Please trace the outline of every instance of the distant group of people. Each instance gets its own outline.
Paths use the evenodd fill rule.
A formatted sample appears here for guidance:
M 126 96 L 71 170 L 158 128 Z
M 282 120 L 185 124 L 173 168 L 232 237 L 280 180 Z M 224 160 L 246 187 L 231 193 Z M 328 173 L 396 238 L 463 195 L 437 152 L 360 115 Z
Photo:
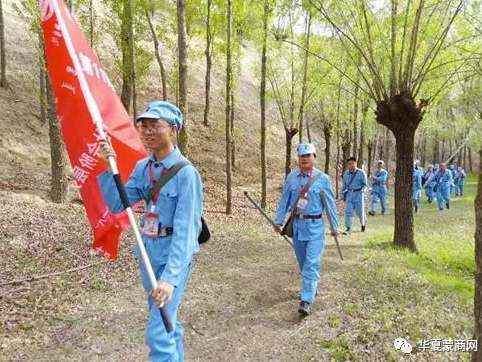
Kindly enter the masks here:
M 322 211 L 328 212 L 330 216 L 331 235 L 339 235 L 337 211 L 334 199 L 335 197 L 329 176 L 315 168 L 316 152 L 314 144 L 299 144 L 298 149 L 298 166 L 286 178 L 274 222 L 276 232 L 283 233 L 287 225 L 292 223 L 294 248 L 302 278 L 300 297 L 299 313 L 303 315 L 309 314 L 317 293 L 317 287 L 320 276 L 320 261 L 324 251 L 325 233 Z M 383 160 L 377 161 L 377 167 L 371 176 L 371 189 L 365 171 L 357 166 L 357 158 L 351 157 L 346 160 L 347 168 L 342 177 L 341 199 L 345 202 L 345 235 L 352 233 L 352 224 L 354 213 L 359 217 L 362 232 L 366 231 L 365 204 L 365 195 L 371 190 L 371 200 L 369 214 L 375 217 L 379 203 L 382 215 L 387 212 L 387 188 L 389 176 Z M 413 204 L 415 212 L 418 212 L 422 190 L 425 190 L 429 203 L 437 199 L 439 209 L 443 210 L 444 202 L 447 209 L 450 209 L 450 198 L 452 194 L 463 196 L 466 174 L 462 166 L 451 164 L 447 168 L 445 163 L 429 165 L 426 171 L 420 166 L 420 161 L 415 161 L 413 175 Z M 285 224 L 286 212 L 291 212 L 291 216 Z
M 414 163 L 413 182 L 413 206 L 416 213 L 418 210 L 422 194 L 422 190 L 424 190 L 429 203 L 437 199 L 438 208 L 442 211 L 444 208 L 444 201 L 446 209 L 450 209 L 451 195 L 459 196 L 463 196 L 465 189 L 466 172 L 462 166 L 452 163 L 447 167 L 446 163 L 437 164 L 430 164 L 425 171 L 420 165 L 420 163 L 417 159 Z

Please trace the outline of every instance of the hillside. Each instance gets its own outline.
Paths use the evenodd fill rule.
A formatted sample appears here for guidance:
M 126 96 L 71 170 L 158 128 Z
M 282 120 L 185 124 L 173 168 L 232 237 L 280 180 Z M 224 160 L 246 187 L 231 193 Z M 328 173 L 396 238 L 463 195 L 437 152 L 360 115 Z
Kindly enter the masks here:
M 19 1 L 9 0 L 4 4 L 8 68 L 9 90 L 0 90 L 0 171 L 0 189 L 21 192 L 33 192 L 46 198 L 49 189 L 50 165 L 48 126 L 40 123 L 40 113 L 38 97 L 38 85 L 37 44 L 23 19 L 17 14 L 12 5 Z M 225 179 L 224 88 L 224 65 L 217 63 L 213 66 L 211 124 L 207 127 L 202 125 L 204 101 L 204 59 L 189 64 L 189 92 L 188 97 L 189 107 L 187 124 L 189 129 L 189 156 L 199 168 L 204 179 L 207 192 L 216 185 L 222 185 Z M 259 57 L 255 48 L 250 43 L 243 45 L 242 70 L 236 91 L 235 121 L 236 167 L 234 171 L 234 185 L 253 184 L 260 183 L 259 158 L 259 138 L 260 122 L 258 89 L 260 81 L 256 78 L 255 69 Z M 284 164 L 284 131 L 280 123 L 276 107 L 272 105 L 268 112 L 268 129 L 267 160 L 270 179 L 282 179 Z M 160 95 L 159 73 L 157 65 L 154 61 L 151 65 L 151 74 L 138 94 L 138 109 L 142 109 L 151 100 L 153 95 Z M 111 72 L 110 77 L 120 90 L 118 75 Z M 105 58 L 105 52 L 101 51 L 105 69 L 111 68 Z M 71 199 L 76 197 L 73 183 Z M 202 44 L 189 44 L 194 47 Z

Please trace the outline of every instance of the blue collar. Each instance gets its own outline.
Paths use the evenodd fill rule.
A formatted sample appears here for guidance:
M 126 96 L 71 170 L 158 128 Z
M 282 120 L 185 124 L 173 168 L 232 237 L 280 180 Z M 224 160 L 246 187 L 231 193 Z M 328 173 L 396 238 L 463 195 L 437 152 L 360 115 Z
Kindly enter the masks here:
M 157 160 L 155 154 L 151 153 L 149 157 L 150 162 L 154 162 L 154 164 L 162 164 L 163 167 L 167 169 L 171 168 L 173 166 L 178 162 L 179 162 L 182 156 L 182 155 L 177 145 L 174 149 L 167 157 L 160 161 Z

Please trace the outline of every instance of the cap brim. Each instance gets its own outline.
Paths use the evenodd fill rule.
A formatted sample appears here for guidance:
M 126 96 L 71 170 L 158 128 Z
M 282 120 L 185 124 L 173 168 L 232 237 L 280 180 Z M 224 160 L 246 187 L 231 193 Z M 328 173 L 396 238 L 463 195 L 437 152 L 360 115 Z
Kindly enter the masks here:
M 136 122 L 138 122 L 142 119 L 160 119 L 158 115 L 153 113 L 148 112 L 144 112 L 136 118 Z

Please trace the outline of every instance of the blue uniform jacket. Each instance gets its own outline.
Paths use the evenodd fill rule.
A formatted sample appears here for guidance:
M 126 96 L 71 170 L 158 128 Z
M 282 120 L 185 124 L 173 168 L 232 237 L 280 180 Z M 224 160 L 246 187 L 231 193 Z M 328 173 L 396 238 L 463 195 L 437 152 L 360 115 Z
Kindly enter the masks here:
M 388 177 L 388 172 L 384 169 L 378 170 L 377 168 L 373 174 L 372 179 L 373 177 L 373 190 L 379 192 L 386 193 L 387 189 L 386 185 Z
M 366 174 L 362 169 L 357 168 L 354 172 L 358 169 L 358 171 L 353 181 L 349 187 L 350 190 L 355 190 L 366 189 L 369 187 L 368 184 Z M 348 170 L 346 170 L 343 175 L 343 179 L 342 192 L 346 192 L 347 190 L 347 186 L 349 183 L 352 177 L 352 173 Z
M 446 188 L 450 189 L 450 187 L 453 182 L 452 172 L 450 170 L 446 169 L 443 173 L 439 170 L 439 171 L 436 176 L 436 180 L 439 188 L 445 190 Z
M 320 175 L 318 179 L 311 185 L 308 191 L 308 196 L 309 200 L 305 210 L 299 210 L 299 214 L 315 215 L 320 214 L 325 210 L 321 198 L 321 192 L 325 193 L 329 211 L 333 224 L 334 229 L 338 231 L 338 220 L 333 191 L 330 178 L 326 174 L 315 168 L 312 177 Z M 296 202 L 300 192 L 309 180 L 309 174 L 305 174 L 301 173 L 300 169 L 296 168 L 290 172 L 286 178 L 279 203 L 275 220 L 275 224 L 282 225 L 287 212 L 295 210 Z M 306 241 L 321 238 L 324 232 L 324 225 L 322 219 L 295 219 L 294 226 L 297 232 L 297 239 Z
M 413 186 L 412 190 L 414 191 L 418 191 L 422 189 L 422 175 L 420 171 L 418 170 L 414 170 L 413 175 Z
M 173 227 L 173 234 L 168 236 L 151 238 L 143 235 L 143 240 L 152 265 L 165 265 L 160 279 L 177 286 L 183 271 L 189 266 L 193 256 L 199 249 L 198 238 L 200 231 L 200 220 L 202 212 L 202 185 L 201 178 L 197 170 L 193 166 L 189 165 L 182 168 L 177 174 L 162 187 L 154 211 L 160 215 L 159 219 L 161 227 Z M 155 180 L 159 179 L 163 168 L 170 168 L 179 161 L 185 159 L 177 147 L 173 152 L 162 161 L 158 161 L 153 154 L 148 157 L 138 161 L 129 179 L 125 185 L 126 192 L 131 204 L 147 199 L 151 184 L 149 174 L 149 164 L 153 165 L 152 169 Z M 105 172 L 98 176 L 98 181 L 106 204 L 113 213 L 121 212 L 123 207 L 111 173 Z M 140 255 L 136 244 L 136 252 Z M 149 211 L 152 201 L 147 209 Z

